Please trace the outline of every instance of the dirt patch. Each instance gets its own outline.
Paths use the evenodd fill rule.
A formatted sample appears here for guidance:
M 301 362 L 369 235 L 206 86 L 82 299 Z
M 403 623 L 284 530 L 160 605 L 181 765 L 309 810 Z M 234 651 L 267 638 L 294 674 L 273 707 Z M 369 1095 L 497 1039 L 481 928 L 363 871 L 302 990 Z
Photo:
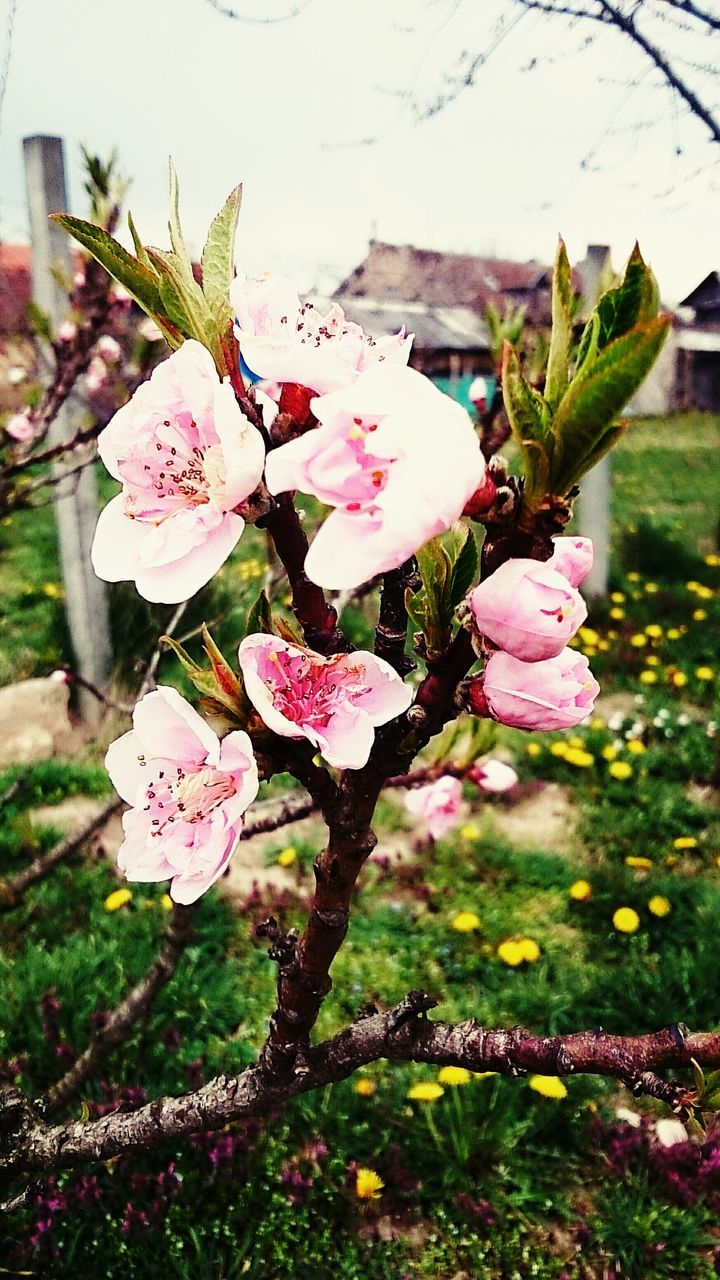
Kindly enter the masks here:
M 80 795 L 71 797 L 54 806 L 41 806 L 29 811 L 29 816 L 35 827 L 50 827 L 59 831 L 62 836 L 74 834 L 91 822 L 107 803 L 107 798 L 101 799 Z M 123 838 L 123 833 L 120 813 L 114 813 L 100 831 L 95 832 L 91 838 L 91 845 L 97 852 L 106 856 L 114 863 Z
M 579 809 L 575 802 L 571 788 L 550 782 L 529 785 L 520 798 L 511 804 L 486 805 L 483 816 L 502 838 L 515 845 L 563 854 L 577 854 L 579 843 L 577 832 Z

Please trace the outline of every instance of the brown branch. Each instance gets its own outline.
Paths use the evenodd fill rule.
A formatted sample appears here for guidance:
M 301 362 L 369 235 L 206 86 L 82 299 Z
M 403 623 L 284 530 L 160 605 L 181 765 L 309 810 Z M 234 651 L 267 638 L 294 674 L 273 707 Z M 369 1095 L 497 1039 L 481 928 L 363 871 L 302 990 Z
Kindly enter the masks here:
M 30 1101 L 16 1089 L 0 1090 L 0 1133 L 4 1134 L 0 1171 L 6 1177 L 75 1166 L 94 1160 L 106 1160 L 131 1149 L 146 1148 L 205 1129 L 214 1129 L 265 1112 L 282 1101 L 344 1079 L 359 1068 L 379 1060 L 462 1066 L 474 1071 L 493 1071 L 513 1077 L 531 1072 L 563 1076 L 586 1073 L 617 1078 L 638 1094 L 660 1095 L 678 1111 L 692 1105 L 696 1098 L 690 1088 L 658 1078 L 658 1070 L 688 1068 L 694 1060 L 707 1069 L 720 1066 L 720 1032 L 691 1034 L 678 1025 L 642 1036 L 615 1036 L 596 1031 L 549 1037 L 533 1035 L 521 1029 L 488 1031 L 473 1020 L 454 1025 L 428 1021 L 426 1013 L 437 1001 L 421 992 L 411 992 L 395 1009 L 360 1019 L 339 1034 L 308 1050 L 291 1074 L 269 1072 L 265 1063 L 249 1068 L 239 1076 L 219 1076 L 198 1091 L 178 1097 L 157 1099 L 131 1113 L 114 1112 L 88 1124 L 79 1122 L 50 1127 L 37 1114 Z
M 415 668 L 415 664 L 405 652 L 407 637 L 408 616 L 405 605 L 405 593 L 408 589 L 416 591 L 421 584 L 415 559 L 411 557 L 405 564 L 384 574 L 380 605 L 379 618 L 375 634 L 375 654 L 389 663 L 403 677 Z
M 66 837 L 46 853 L 41 854 L 26 867 L 8 880 L 0 882 L 0 911 L 12 909 L 31 885 L 42 879 L 56 866 L 72 854 L 87 840 L 105 825 L 108 820 L 121 806 L 124 802 L 115 795 L 104 806 L 83 828 L 76 833 Z
M 174 904 L 163 946 L 142 978 L 123 999 L 96 1034 L 88 1048 L 80 1055 L 60 1080 L 55 1083 L 47 1094 L 46 1107 L 49 1112 L 60 1108 L 73 1096 L 111 1051 L 125 1041 L 139 1022 L 147 1017 L 156 996 L 171 979 L 191 935 L 194 906 Z
M 300 518 L 288 493 L 279 495 L 272 511 L 257 521 L 258 527 L 267 529 L 273 541 L 277 553 L 287 573 L 292 595 L 292 607 L 309 647 L 324 655 L 349 651 L 351 646 L 337 625 L 337 612 L 326 600 L 323 590 L 307 577 L 304 567 L 309 544 L 300 522 Z

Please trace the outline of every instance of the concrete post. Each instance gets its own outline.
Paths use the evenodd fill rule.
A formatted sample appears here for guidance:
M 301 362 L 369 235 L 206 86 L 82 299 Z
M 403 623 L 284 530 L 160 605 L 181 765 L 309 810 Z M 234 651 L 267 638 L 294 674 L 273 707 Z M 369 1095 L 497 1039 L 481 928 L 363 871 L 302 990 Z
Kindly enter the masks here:
M 607 595 L 609 572 L 611 477 L 611 458 L 607 454 L 580 482 L 580 495 L 577 501 L 575 524 L 580 535 L 590 537 L 594 547 L 594 563 L 590 574 L 582 584 L 582 593 L 589 601 L 599 601 Z
M 95 576 L 90 559 L 90 549 L 98 514 L 96 478 L 91 465 L 54 487 L 54 506 L 68 622 L 79 674 L 102 690 L 113 668 L 106 586 Z M 48 219 L 51 213 L 68 211 L 62 138 L 38 136 L 23 139 L 23 144 L 32 246 L 32 284 L 34 301 L 48 316 L 55 332 L 67 314 L 67 297 L 53 274 L 58 269 L 72 279 L 72 265 L 68 235 Z M 54 445 L 73 438 L 80 425 L 71 402 L 66 402 L 49 430 L 48 443 Z M 79 706 L 85 719 L 97 721 L 100 704 L 82 689 Z M 55 464 L 54 477 L 64 476 L 69 468 L 66 460 Z

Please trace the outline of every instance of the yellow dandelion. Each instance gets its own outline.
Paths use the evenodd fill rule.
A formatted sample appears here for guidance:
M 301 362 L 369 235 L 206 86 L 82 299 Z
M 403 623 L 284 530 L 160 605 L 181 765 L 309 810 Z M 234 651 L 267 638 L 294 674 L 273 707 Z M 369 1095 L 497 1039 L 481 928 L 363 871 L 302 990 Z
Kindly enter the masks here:
M 605 728 L 605 720 L 601 717 L 594 717 L 591 721 L 589 726 L 591 730 L 596 731 L 601 730 Z
M 517 967 L 524 962 L 523 950 L 519 942 L 515 940 L 508 940 L 498 945 L 497 950 L 498 957 L 506 964 L 510 967 Z
M 160 905 L 162 909 L 169 912 L 173 909 L 174 904 L 172 899 L 169 894 L 166 893 L 161 896 L 160 901 Z
M 663 630 L 661 626 L 657 624 L 650 624 L 645 627 L 645 634 L 652 639 L 656 639 L 661 638 L 663 634 Z
M 628 572 L 627 577 L 628 581 L 634 582 L 638 582 L 641 580 L 641 576 L 637 571 Z
M 367 1098 L 371 1097 L 375 1094 L 376 1088 L 375 1084 L 372 1079 L 365 1077 L 361 1077 L 355 1082 L 354 1089 L 355 1093 L 361 1097 Z
M 443 1096 L 445 1091 L 441 1085 L 435 1082 L 418 1082 L 409 1089 L 406 1096 L 409 1100 L 426 1103 L 431 1103 Z
M 707 611 L 701 608 L 697 608 L 692 614 L 693 620 L 700 622 L 706 620 L 707 616 Z
M 678 640 L 681 636 L 681 631 L 677 628 L 671 628 L 667 630 L 666 639 L 673 641 Z
M 114 912 L 126 905 L 132 900 L 133 894 L 128 888 L 123 887 L 111 892 L 104 901 L 104 908 L 109 912 Z
M 539 756 L 542 751 L 541 745 L 535 742 L 532 742 L 527 745 L 525 749 L 528 756 L 535 757 Z
M 357 1198 L 368 1200 L 372 1200 L 379 1199 L 385 1184 L 376 1172 L 367 1168 L 359 1168 L 356 1174 L 355 1191 Z
M 475 840 L 481 835 L 480 828 L 475 824 L 467 824 L 460 828 L 459 833 L 462 839 L 469 840 Z
M 620 907 L 613 913 L 612 922 L 615 929 L 620 932 L 630 934 L 636 932 L 640 925 L 640 918 L 637 912 L 633 908 L 627 907 Z
M 630 638 L 630 643 L 633 647 L 638 648 L 645 647 L 648 643 L 648 638 L 642 633 L 635 633 Z
M 572 748 L 584 748 L 584 741 L 582 737 L 577 736 L 573 736 L 567 740 L 568 746 Z
M 705 564 L 711 567 L 716 567 L 720 566 L 720 555 L 713 553 L 708 553 L 704 558 Z
M 647 666 L 652 667 L 656 667 L 660 665 L 661 661 L 658 655 L 654 654 L 647 655 L 645 660 Z
M 672 908 L 671 904 L 667 898 L 661 895 L 654 895 L 648 902 L 648 909 L 652 915 L 662 918 L 670 914 Z
M 644 870 L 651 870 L 654 865 L 652 859 L 644 856 L 636 856 L 630 855 L 625 858 L 625 863 L 629 868 Z
M 620 604 L 624 603 L 626 598 L 624 593 L 618 591 L 611 593 L 610 600 L 615 604 Z
M 681 836 L 673 839 L 673 845 L 675 849 L 680 850 L 695 849 L 698 845 L 698 841 L 695 837 L 689 836 Z
M 686 686 L 688 682 L 688 677 L 683 671 L 674 671 L 670 678 L 672 685 L 677 688 L 681 688 Z
M 614 620 L 619 621 L 624 619 L 626 615 L 624 609 L 616 606 L 611 608 L 609 612 L 609 616 Z
M 644 754 L 646 750 L 645 744 L 639 739 L 629 739 L 626 744 L 626 748 L 631 754 L 638 755 Z
M 653 684 L 658 682 L 658 676 L 656 671 L 650 669 L 646 669 L 641 672 L 639 676 L 639 681 L 644 684 Z
M 668 855 L 665 859 L 665 867 L 672 868 L 678 865 L 679 861 L 678 857 L 674 855 Z
M 696 678 L 702 681 L 711 681 L 714 677 L 714 670 L 708 666 L 701 666 L 695 669 L 695 674 Z
M 687 589 L 692 592 L 696 592 L 698 588 L 701 584 L 695 580 L 690 580 L 685 583 Z
M 615 629 L 610 629 L 607 633 L 607 639 L 611 641 L 616 641 L 618 637 L 618 633 Z
M 658 585 L 653 582 L 647 582 L 644 589 L 646 593 L 651 594 L 657 593 L 658 589 Z
M 712 589 L 703 585 L 699 585 L 695 592 L 698 598 L 707 600 L 713 598 L 714 593 Z
M 566 742 L 562 741 L 556 741 L 550 744 L 550 750 L 551 754 L 559 758 L 565 758 L 568 750 L 569 749 Z
M 601 639 L 598 645 L 599 652 L 605 652 L 609 651 L 610 647 L 610 643 L 606 640 Z
M 439 1071 L 437 1079 L 439 1085 L 457 1086 L 461 1086 L 470 1082 L 472 1078 L 472 1074 L 467 1068 L 450 1065 L 444 1067 Z
M 291 867 L 297 861 L 297 854 L 296 849 L 292 846 L 287 846 L 280 851 L 277 856 L 277 862 L 280 867 L 285 868 Z
M 556 1100 L 562 1100 L 566 1098 L 568 1092 L 566 1086 L 559 1077 L 536 1074 L 530 1077 L 528 1083 L 530 1088 L 543 1097 Z
M 632 776 L 633 770 L 631 765 L 625 761 L 614 761 L 609 764 L 608 769 L 609 774 L 616 780 L 626 780 Z
M 57 583 L 45 583 L 42 588 L 43 594 L 47 597 L 54 600 L 60 600 L 64 598 L 64 591 Z
M 596 647 L 592 646 L 585 646 L 581 648 L 581 653 L 589 659 L 591 659 L 595 657 L 598 651 Z
M 480 924 L 480 919 L 474 912 L 467 911 L 462 911 L 455 915 L 451 922 L 451 927 L 458 932 L 465 933 L 473 931 L 479 928 Z
M 613 761 L 618 754 L 617 749 L 613 744 L 608 744 L 602 748 L 601 755 L 607 761 Z
M 522 938 L 519 945 L 521 946 L 523 960 L 527 963 L 534 963 L 540 958 L 541 950 L 537 942 L 529 938 Z
M 591 754 L 584 750 L 576 747 L 569 747 L 566 752 L 565 757 L 566 762 L 578 768 L 587 768 L 592 766 L 595 762 L 595 757 Z
M 583 644 L 590 645 L 596 645 L 601 637 L 595 629 L 581 625 L 577 633 L 580 640 Z
M 568 891 L 570 898 L 575 901 L 586 901 L 592 896 L 592 886 L 587 880 L 581 879 L 574 882 L 570 887 Z

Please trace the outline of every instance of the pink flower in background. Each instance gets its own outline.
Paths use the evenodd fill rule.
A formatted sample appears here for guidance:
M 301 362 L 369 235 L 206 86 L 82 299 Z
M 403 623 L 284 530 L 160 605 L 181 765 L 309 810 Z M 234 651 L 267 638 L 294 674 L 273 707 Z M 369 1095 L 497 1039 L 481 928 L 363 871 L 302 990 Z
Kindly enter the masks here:
M 57 332 L 58 340 L 64 343 L 68 343 L 74 340 L 77 334 L 77 325 L 72 321 L 66 320 L 59 325 Z
M 141 699 L 133 713 L 133 728 L 110 746 L 105 763 L 111 779 L 122 799 L 133 807 L 122 817 L 125 837 L 117 859 L 128 880 L 146 882 L 171 879 L 170 896 L 178 903 L 192 903 L 223 874 L 236 847 L 243 825 L 243 815 L 258 793 L 258 774 L 250 740 L 243 731 L 234 731 L 221 740 L 175 689 L 161 686 Z
M 592 710 L 600 688 L 589 668 L 587 658 L 569 649 L 546 661 L 523 662 L 507 653 L 496 652 L 491 655 L 481 676 L 469 682 L 468 701 L 477 714 L 487 714 L 501 723 L 519 728 L 549 731 L 577 726 Z
M 34 431 L 34 427 L 30 418 L 26 413 L 16 413 L 5 424 L 5 431 L 11 438 L 20 443 L 26 443 L 33 439 Z
M 479 787 L 487 792 L 500 794 L 516 786 L 519 780 L 517 773 L 510 765 L 495 759 L 490 759 L 473 766 L 467 776 Z
M 335 302 L 325 316 L 309 303 L 301 304 L 291 281 L 282 275 L 269 273 L 262 277 L 253 279 L 238 275 L 230 288 L 230 300 L 237 318 L 236 331 L 242 357 L 248 369 L 259 379 L 283 383 L 297 383 L 321 393 L 347 386 L 364 369 L 385 361 L 405 365 L 409 357 L 412 338 L 402 330 L 397 334 L 376 340 L 364 334 L 361 327 L 347 320 L 341 307 Z
M 408 791 L 405 797 L 405 806 L 408 811 L 425 819 L 430 836 L 434 839 L 440 839 L 457 826 L 461 818 L 463 792 L 461 783 L 457 778 L 446 775 L 427 785 Z
M 241 413 L 229 383 L 220 381 L 209 351 L 191 339 L 153 370 L 152 376 L 115 415 L 98 439 L 98 451 L 110 474 L 123 483 L 123 489 L 100 514 L 92 551 L 93 566 L 100 577 L 110 581 L 134 579 L 139 593 L 149 601 L 171 603 L 186 600 L 207 583 L 224 562 L 240 538 L 245 523 L 235 509 L 253 490 L 261 478 L 265 450 L 260 435 Z
M 112 363 L 116 363 L 120 358 L 122 354 L 121 346 L 113 336 L 108 334 L 102 334 L 98 340 L 97 345 L 98 354 L 106 361 Z
M 579 587 L 591 571 L 593 565 L 594 553 L 592 539 L 584 537 L 559 536 L 552 539 L 554 549 L 552 557 L 546 562 L 546 566 L 551 568 L 565 576 L 573 587 Z
M 412 694 L 392 667 L 384 660 L 362 651 L 325 658 L 311 651 L 288 643 L 277 636 L 256 634 L 247 637 L 240 645 L 238 656 L 247 694 L 265 724 L 278 735 L 291 738 L 306 738 L 318 748 L 328 763 L 339 768 L 358 769 L 367 762 L 374 739 L 374 729 L 401 714 L 410 705 Z
M 558 655 L 588 615 L 583 599 L 563 575 L 536 560 L 519 558 L 507 561 L 470 593 L 468 602 L 477 630 L 500 648 L 526 662 L 536 662 Z
M 316 535 L 304 564 L 308 578 L 330 589 L 352 588 L 389 569 L 396 568 L 431 538 L 450 528 L 485 477 L 485 464 L 470 418 L 462 408 L 415 370 L 385 366 L 362 373 L 353 385 L 313 400 L 312 408 L 321 425 L 268 454 L 266 480 L 272 494 L 298 488 L 335 508 Z
M 106 385 L 108 377 L 108 369 L 102 357 L 98 355 L 93 357 L 90 361 L 85 376 L 85 383 L 86 389 L 89 394 L 94 394 Z

